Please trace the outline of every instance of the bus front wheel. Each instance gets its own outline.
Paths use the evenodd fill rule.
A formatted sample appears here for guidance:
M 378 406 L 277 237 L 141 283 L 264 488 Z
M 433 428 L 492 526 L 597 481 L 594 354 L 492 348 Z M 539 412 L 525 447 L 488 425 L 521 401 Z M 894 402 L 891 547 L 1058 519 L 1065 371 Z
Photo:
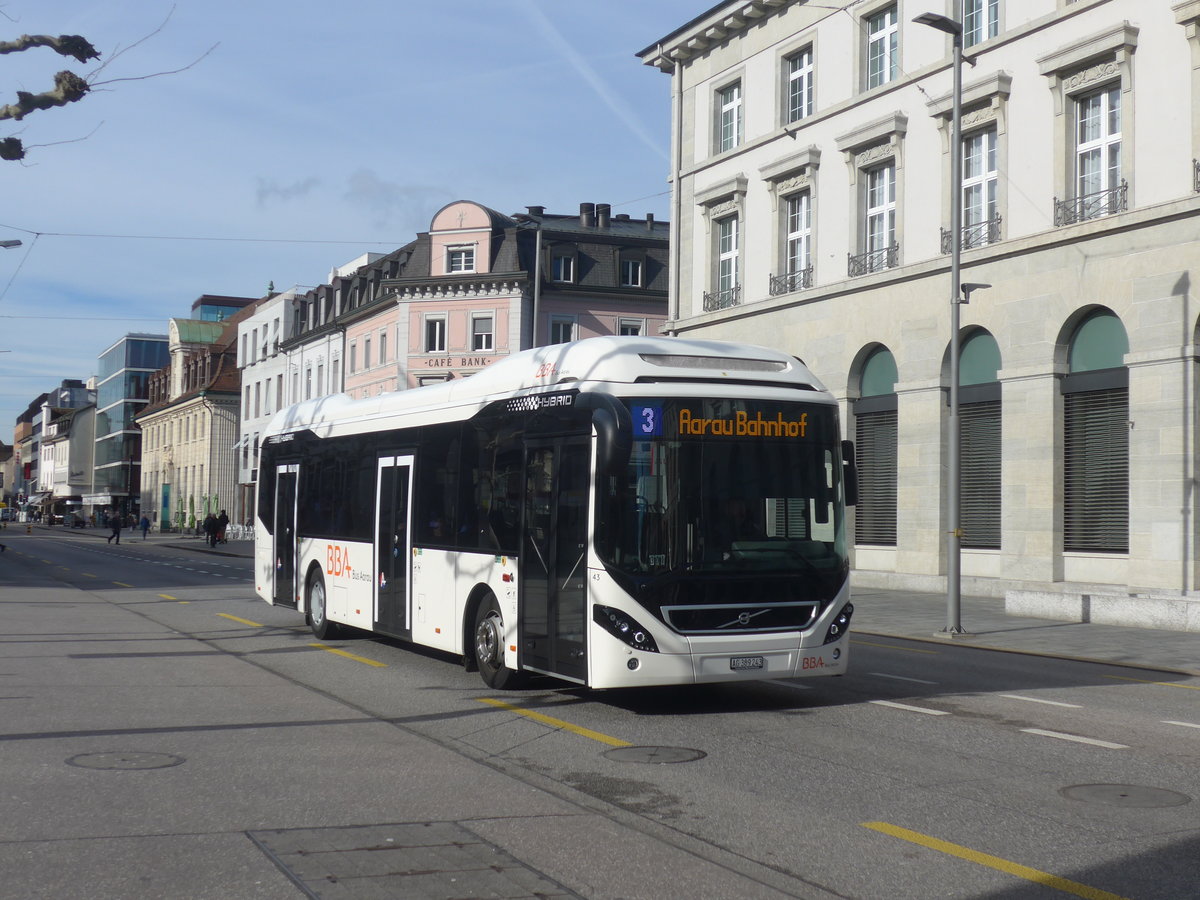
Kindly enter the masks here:
M 307 597 L 308 623 L 314 635 L 321 640 L 335 639 L 339 631 L 338 627 L 328 619 L 327 598 L 323 577 L 318 572 L 309 579 Z
M 480 602 L 476 616 L 474 634 L 475 662 L 482 678 L 489 687 L 496 689 L 516 688 L 522 680 L 520 673 L 505 666 L 504 625 L 499 605 L 494 596 L 489 594 Z

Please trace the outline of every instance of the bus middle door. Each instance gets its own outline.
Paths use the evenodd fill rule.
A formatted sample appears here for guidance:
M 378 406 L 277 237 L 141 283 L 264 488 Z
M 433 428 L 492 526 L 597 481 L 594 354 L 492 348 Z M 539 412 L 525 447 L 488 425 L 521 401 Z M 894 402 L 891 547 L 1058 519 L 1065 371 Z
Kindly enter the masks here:
M 297 608 L 297 590 L 295 582 L 297 502 L 297 487 L 299 468 L 297 464 L 278 465 L 275 472 L 276 482 L 273 539 L 274 576 L 273 589 L 273 604 L 293 608 Z
M 376 513 L 374 551 L 375 630 L 406 638 L 412 634 L 409 609 L 411 552 L 411 479 L 413 456 L 388 455 L 378 458 L 376 497 Z
M 520 624 L 525 666 L 578 681 L 586 681 L 586 601 L 587 503 L 590 463 L 590 436 L 557 438 L 527 442 L 526 456 L 526 484 L 520 582 L 522 593 Z

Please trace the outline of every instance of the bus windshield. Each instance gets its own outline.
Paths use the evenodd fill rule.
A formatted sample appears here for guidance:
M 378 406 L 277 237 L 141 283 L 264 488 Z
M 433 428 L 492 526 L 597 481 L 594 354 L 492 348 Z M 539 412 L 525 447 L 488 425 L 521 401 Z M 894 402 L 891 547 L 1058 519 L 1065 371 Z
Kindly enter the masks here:
M 834 407 L 812 403 L 710 399 L 629 400 L 635 436 L 630 461 L 622 473 L 602 479 L 596 544 L 607 566 L 637 581 L 657 581 L 659 576 L 742 576 L 751 574 L 798 579 L 828 597 L 843 583 L 847 570 L 842 491 L 841 450 Z

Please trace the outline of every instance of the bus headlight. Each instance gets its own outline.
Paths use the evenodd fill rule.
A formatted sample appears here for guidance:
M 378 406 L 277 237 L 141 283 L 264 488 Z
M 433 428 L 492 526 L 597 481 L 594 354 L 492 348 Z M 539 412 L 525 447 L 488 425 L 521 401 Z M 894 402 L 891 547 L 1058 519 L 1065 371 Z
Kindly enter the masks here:
M 852 604 L 847 603 L 839 613 L 828 629 L 823 643 L 826 644 L 832 643 L 844 637 L 848 630 L 849 622 L 854 610 Z
M 619 609 L 594 604 L 593 611 L 593 620 L 609 633 L 631 647 L 648 652 L 658 652 L 657 644 L 651 634 L 632 617 Z

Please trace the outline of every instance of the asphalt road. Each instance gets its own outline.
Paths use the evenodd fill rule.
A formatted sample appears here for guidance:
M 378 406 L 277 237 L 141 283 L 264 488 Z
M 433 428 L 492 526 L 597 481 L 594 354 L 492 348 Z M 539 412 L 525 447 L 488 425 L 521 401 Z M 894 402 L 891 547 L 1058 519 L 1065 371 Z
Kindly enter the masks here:
M 1000 898 L 1191 898 L 1200 882 L 1200 677 L 862 635 L 852 641 L 851 675 L 834 679 L 592 693 L 546 679 L 518 692 L 493 692 L 449 657 L 370 637 L 319 644 L 296 613 L 267 606 L 252 594 L 249 561 L 127 541 L 119 547 L 66 533 L 7 536 L 0 564 L 0 712 L 0 872 L 0 897 L 304 897 L 445 896 Z

